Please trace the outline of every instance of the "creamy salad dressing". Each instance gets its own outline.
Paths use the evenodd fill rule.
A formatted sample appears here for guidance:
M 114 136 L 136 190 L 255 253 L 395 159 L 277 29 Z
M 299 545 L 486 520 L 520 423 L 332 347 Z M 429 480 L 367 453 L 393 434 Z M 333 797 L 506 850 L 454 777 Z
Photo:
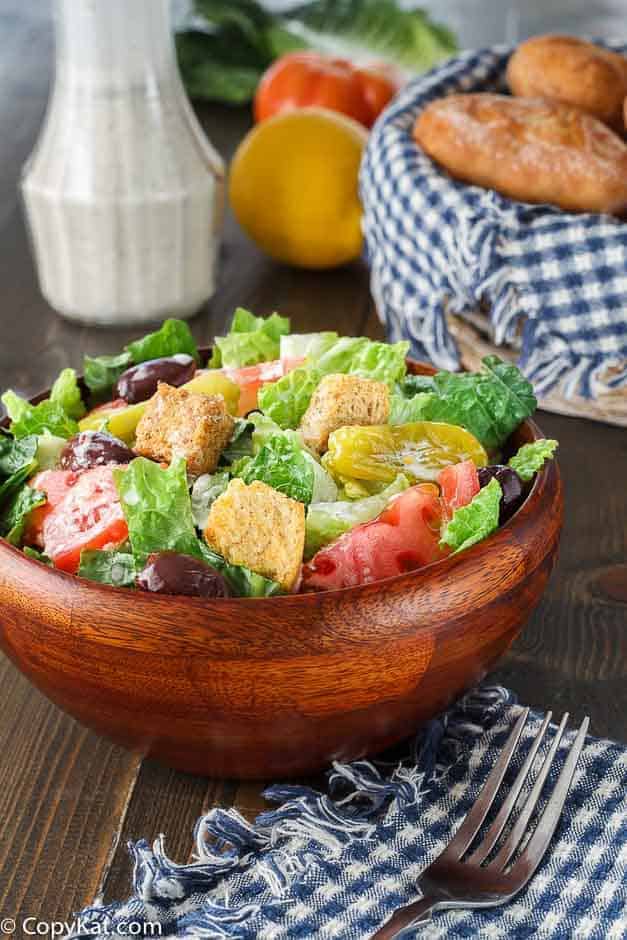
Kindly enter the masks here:
M 224 171 L 222 161 L 205 137 L 187 101 L 176 65 L 165 0 L 57 0 L 57 72 L 45 122 L 36 148 L 25 168 L 22 188 L 43 293 L 52 306 L 65 316 L 93 323 L 134 323 L 172 316 L 191 316 L 213 292 L 215 263 L 224 199 Z

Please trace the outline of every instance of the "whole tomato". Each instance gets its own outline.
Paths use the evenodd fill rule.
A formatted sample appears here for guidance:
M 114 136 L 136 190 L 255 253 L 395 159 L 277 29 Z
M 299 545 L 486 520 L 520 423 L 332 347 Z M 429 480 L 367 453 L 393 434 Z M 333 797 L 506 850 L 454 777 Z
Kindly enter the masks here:
M 385 64 L 359 67 L 344 59 L 327 57 L 318 53 L 305 51 L 286 54 L 277 60 L 263 75 L 257 89 L 254 104 L 255 121 L 260 122 L 282 111 L 310 106 L 319 106 L 346 114 L 367 127 L 372 125 L 381 111 L 397 91 L 401 84 L 399 73 Z

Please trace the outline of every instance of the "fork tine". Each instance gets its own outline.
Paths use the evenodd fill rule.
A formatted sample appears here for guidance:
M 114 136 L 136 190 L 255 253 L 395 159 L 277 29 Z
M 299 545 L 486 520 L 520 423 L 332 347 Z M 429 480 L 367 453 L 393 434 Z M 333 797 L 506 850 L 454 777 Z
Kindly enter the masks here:
M 551 719 L 553 713 L 549 711 L 546 715 L 512 787 L 483 839 L 473 853 L 465 860 L 469 863 L 479 865 L 487 858 L 502 832 L 515 806 L 516 802 L 524 784 Z
M 529 708 L 525 708 L 515 724 L 509 737 L 483 787 L 477 799 L 451 842 L 445 850 L 444 854 L 457 860 L 463 855 L 481 826 L 493 802 L 508 767 L 521 735 L 529 713 Z
M 545 782 L 554 760 L 569 717 L 568 713 L 565 713 L 540 769 L 539 773 L 517 819 L 511 829 L 506 840 L 494 858 L 488 866 L 500 871 L 504 870 L 507 864 L 516 851 L 526 831 L 528 823 L 540 797 Z
M 534 832 L 525 848 L 513 866 L 510 873 L 514 878 L 518 875 L 524 876 L 526 882 L 534 873 L 543 857 L 558 824 L 575 772 L 580 755 L 584 745 L 590 719 L 586 716 L 582 722 L 575 740 L 565 761 L 552 794 L 539 819 Z

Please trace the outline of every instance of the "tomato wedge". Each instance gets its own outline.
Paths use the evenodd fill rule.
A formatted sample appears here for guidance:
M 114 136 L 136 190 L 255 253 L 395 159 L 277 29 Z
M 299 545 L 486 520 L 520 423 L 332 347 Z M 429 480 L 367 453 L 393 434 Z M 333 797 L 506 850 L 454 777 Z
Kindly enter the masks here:
M 439 547 L 442 506 L 440 498 L 427 489 L 417 485 L 396 496 L 389 505 L 375 520 L 357 526 L 317 553 L 310 562 L 303 567 L 302 590 L 327 590 L 355 586 L 410 571 L 445 557 L 449 552 Z
M 28 544 L 43 547 L 43 526 L 46 518 L 63 500 L 71 488 L 76 482 L 80 474 L 74 471 L 56 470 L 48 470 L 39 473 L 28 482 L 30 486 L 45 493 L 47 498 L 47 502 L 33 510 L 30 514 L 24 536 L 24 541 Z
M 441 494 L 444 505 L 444 512 L 447 518 L 451 518 L 455 510 L 468 504 L 480 490 L 479 478 L 475 463 L 471 459 L 443 468 L 437 478 L 441 489 Z
M 128 538 L 128 529 L 119 500 L 112 473 L 114 465 L 94 468 L 77 473 L 70 471 L 51 471 L 40 474 L 32 481 L 36 488 L 45 490 L 49 498 L 43 518 L 38 524 L 42 527 L 38 536 L 40 545 L 56 567 L 75 574 L 79 565 L 81 550 L 88 549 L 116 548 Z
M 301 365 L 304 361 L 304 357 L 293 357 L 288 359 L 260 363 L 256 365 L 239 368 L 226 368 L 222 370 L 231 381 L 235 382 L 240 388 L 238 415 L 243 416 L 257 408 L 257 395 L 259 390 L 264 384 L 277 381 L 289 372 Z

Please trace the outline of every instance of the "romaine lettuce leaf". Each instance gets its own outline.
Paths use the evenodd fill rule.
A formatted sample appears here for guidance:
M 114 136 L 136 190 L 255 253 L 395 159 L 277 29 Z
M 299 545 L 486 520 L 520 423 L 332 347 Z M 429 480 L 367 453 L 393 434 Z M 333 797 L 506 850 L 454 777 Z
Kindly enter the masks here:
M 495 356 L 490 356 L 483 359 L 484 371 L 477 373 L 460 373 L 438 372 L 434 377 L 435 392 L 430 400 L 424 404 L 424 419 L 460 425 L 470 431 L 489 452 L 501 447 L 510 435 L 526 417 L 532 414 L 537 405 L 532 387 L 515 365 L 504 363 Z
M 335 482 L 316 457 L 305 446 L 300 431 L 288 429 L 283 430 L 269 417 L 259 412 L 255 412 L 248 417 L 254 427 L 252 434 L 253 453 L 257 454 L 271 437 L 283 436 L 289 439 L 297 448 L 301 449 L 314 474 L 312 502 L 331 501 L 337 500 L 338 490 Z M 242 467 L 238 467 L 238 474 L 241 473 Z
M 502 490 L 499 481 L 494 478 L 477 493 L 470 503 L 455 510 L 452 517 L 445 527 L 440 542 L 440 547 L 450 547 L 456 553 L 466 549 L 485 538 L 498 528 L 500 503 L 502 496 Z
M 132 554 L 116 551 L 85 550 L 81 552 L 79 568 L 77 573 L 79 577 L 118 587 L 129 587 L 134 586 L 138 571 L 135 559 Z
M 65 368 L 61 372 L 54 383 L 51 390 L 50 397 L 50 401 L 58 403 L 69 417 L 77 420 L 84 416 L 86 409 L 82 399 L 77 380 L 77 374 L 75 370 L 71 368 Z
M 314 482 L 314 472 L 302 449 L 284 435 L 277 435 L 270 438 L 255 457 L 242 467 L 239 474 L 245 483 L 249 484 L 256 480 L 262 481 L 290 498 L 301 502 L 307 505 L 312 501 Z
M 41 562 L 53 568 L 53 562 L 42 552 L 30 546 L 24 546 L 22 550 L 25 555 L 30 558 Z
M 198 348 L 188 325 L 185 321 L 177 319 L 167 319 L 158 330 L 143 337 L 129 344 L 125 348 L 130 355 L 133 365 L 152 359 L 171 356 L 178 354 L 187 354 L 192 356 L 198 363 L 199 359 Z
M 37 469 L 37 437 L 33 435 L 27 436 L 17 440 L 5 434 L 0 434 L 0 506 L 10 499 Z
M 509 461 L 509 465 L 523 481 L 528 482 L 542 467 L 546 461 L 552 458 L 559 443 L 553 439 L 542 439 L 532 443 L 524 444 Z
M 279 595 L 284 593 L 281 585 L 243 566 L 231 565 L 220 555 L 214 552 L 204 543 L 199 542 L 201 557 L 210 565 L 222 574 L 227 581 L 236 596 L 247 597 L 265 597 Z
M 44 492 L 27 485 L 22 485 L 18 492 L 7 502 L 0 517 L 0 533 L 10 544 L 18 546 L 21 542 L 30 511 L 43 504 L 48 500 Z
M 280 337 L 280 359 L 293 359 L 303 357 L 318 358 L 339 340 L 338 334 L 334 330 L 316 333 L 298 334 L 289 334 Z
M 252 456 L 253 452 L 252 431 L 252 425 L 248 419 L 236 418 L 235 423 L 234 430 L 230 441 L 220 455 L 220 463 L 232 464 L 246 456 Z
M 403 379 L 406 373 L 405 358 L 409 349 L 409 342 L 403 341 L 392 344 L 370 340 L 363 337 L 342 337 L 324 353 L 313 361 L 318 371 L 324 375 L 338 373 L 350 373 L 392 384 Z
M 68 416 L 60 404 L 49 399 L 43 401 L 37 405 L 33 405 L 10 390 L 3 394 L 1 399 L 12 421 L 10 429 L 15 438 L 21 438 L 32 435 L 42 434 L 46 431 L 53 435 L 65 438 L 69 438 L 78 432 L 78 425 L 76 421 Z
M 407 398 L 413 398 L 417 393 L 430 392 L 435 390 L 434 376 L 430 375 L 414 374 L 409 373 L 398 383 L 397 388 L 398 392 Z
M 167 469 L 152 461 L 139 456 L 124 469 L 113 469 L 113 475 L 129 530 L 129 538 L 133 553 L 142 563 L 151 552 L 168 550 L 199 556 L 199 550 L 188 487 L 185 459 L 175 458 Z
M 315 367 L 301 367 L 291 371 L 277 381 L 262 386 L 258 393 L 258 402 L 260 409 L 283 429 L 298 427 L 314 392 L 322 377 L 322 373 Z
M 38 470 L 44 470 L 55 469 L 59 464 L 61 452 L 67 443 L 65 439 L 45 432 L 37 437 L 37 446 L 36 457 Z
M 406 398 L 397 393 L 392 393 L 390 401 L 390 412 L 389 423 L 393 425 L 399 425 L 418 421 L 425 420 L 425 414 L 428 410 L 433 394 L 426 392 L 419 392 L 410 398 Z
M 399 474 L 393 482 L 378 494 L 352 501 L 320 502 L 313 503 L 309 506 L 306 521 L 305 559 L 309 559 L 323 546 L 333 541 L 345 532 L 359 524 L 372 520 L 382 512 L 394 496 L 408 488 L 410 484 L 405 475 Z
M 199 530 L 204 530 L 206 526 L 210 508 L 215 499 L 224 492 L 228 485 L 231 476 L 227 470 L 210 474 L 203 474 L 196 479 L 192 487 L 191 496 L 192 515 L 196 526 Z
M 108 394 L 122 373 L 133 364 L 129 352 L 124 352 L 117 355 L 103 355 L 99 357 L 92 357 L 85 355 L 83 363 L 83 375 L 85 383 L 95 397 L 103 397 Z
M 236 308 L 229 333 L 225 336 L 215 338 L 214 348 L 210 363 L 212 367 L 238 368 L 278 359 L 280 352 L 280 338 L 289 332 L 290 320 L 275 313 L 268 318 L 256 317 L 244 308 Z

